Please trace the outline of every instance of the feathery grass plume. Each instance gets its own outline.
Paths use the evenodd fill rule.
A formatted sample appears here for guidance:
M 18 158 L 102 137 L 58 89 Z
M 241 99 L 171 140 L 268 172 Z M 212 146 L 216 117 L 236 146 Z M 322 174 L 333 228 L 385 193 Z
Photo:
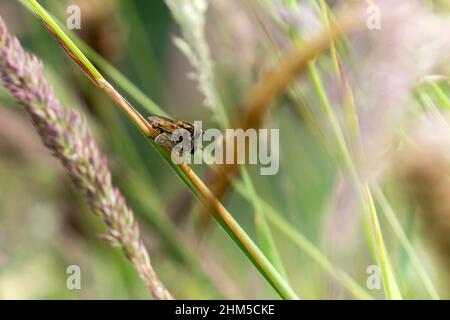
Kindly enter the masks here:
M 205 14 L 208 7 L 207 1 L 203 0 L 166 0 L 166 3 L 175 19 L 181 28 L 182 38 L 178 37 L 174 37 L 174 42 L 177 47 L 187 58 L 196 72 L 190 75 L 192 79 L 197 81 L 199 90 L 203 95 L 205 99 L 203 103 L 217 113 L 216 115 L 223 126 L 227 124 L 228 120 L 223 103 L 220 98 L 215 85 L 213 70 L 213 65 L 209 48 L 205 38 Z
M 158 278 L 151 265 L 148 253 L 140 237 L 138 227 L 132 212 L 121 193 L 112 183 L 111 177 L 106 158 L 102 155 L 85 122 L 78 113 L 61 107 L 60 103 L 54 95 L 53 88 L 45 79 L 43 73 L 43 64 L 36 56 L 25 51 L 16 37 L 9 35 L 5 24 L 0 16 L 0 74 L 2 84 L 18 102 L 24 106 L 31 117 L 33 123 L 46 147 L 51 150 L 52 154 L 60 160 L 78 190 L 85 196 L 92 211 L 101 216 L 108 229 L 108 233 L 100 237 L 110 245 L 121 248 L 126 256 L 134 265 L 140 276 L 145 282 L 150 292 L 155 299 L 172 299 L 171 295 Z

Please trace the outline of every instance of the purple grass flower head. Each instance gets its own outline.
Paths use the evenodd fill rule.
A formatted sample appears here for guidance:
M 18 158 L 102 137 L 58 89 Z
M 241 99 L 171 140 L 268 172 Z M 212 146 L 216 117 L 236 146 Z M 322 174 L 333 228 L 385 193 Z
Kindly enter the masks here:
M 135 266 L 140 276 L 146 283 L 152 296 L 156 299 L 172 299 L 170 294 L 158 278 L 151 265 L 148 253 L 140 237 L 139 229 L 132 212 L 121 193 L 112 183 L 111 175 L 106 159 L 101 153 L 94 139 L 85 122 L 78 113 L 62 107 L 54 94 L 53 87 L 45 80 L 43 72 L 43 64 L 36 56 L 25 51 L 21 45 L 18 39 L 9 35 L 5 24 L 0 16 L 0 75 L 2 84 L 19 103 L 25 107 L 45 146 L 60 160 L 75 186 L 87 199 L 90 209 L 101 217 L 107 227 L 107 234 L 101 236 L 109 245 L 121 248 L 126 256 Z

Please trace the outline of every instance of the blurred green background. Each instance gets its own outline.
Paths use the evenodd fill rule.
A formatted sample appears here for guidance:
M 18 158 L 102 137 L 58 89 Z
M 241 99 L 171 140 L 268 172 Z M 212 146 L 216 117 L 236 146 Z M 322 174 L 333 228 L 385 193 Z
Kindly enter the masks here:
M 199 225 L 198 217 L 202 209 L 196 201 L 189 201 L 190 192 L 122 112 L 99 90 L 94 86 L 58 46 L 37 18 L 16 1 L 0 0 L 0 12 L 10 31 L 20 39 L 25 47 L 43 60 L 46 73 L 63 105 L 78 111 L 87 119 L 102 150 L 107 154 L 114 181 L 125 195 L 137 218 L 155 270 L 175 297 L 190 299 L 235 298 L 267 299 L 279 297 L 215 221 L 205 231 Z M 96 236 L 105 230 L 100 220 L 92 215 L 65 175 L 61 166 L 42 145 L 24 111 L 1 88 L 0 103 L 0 299 L 148 299 L 148 292 L 132 266 L 119 250 L 107 248 Z M 260 176 L 258 167 L 250 165 L 249 170 L 258 195 L 273 207 L 278 214 L 316 246 L 338 268 L 345 270 L 361 287 L 366 288 L 368 266 L 376 264 L 361 209 L 352 197 L 353 190 L 345 188 L 337 158 L 327 136 L 320 138 L 328 129 L 318 108 L 319 100 L 309 78 L 303 76 L 299 81 L 304 99 L 299 102 L 292 94 L 283 98 L 266 123 L 267 127 L 280 128 L 280 172 L 273 176 Z M 188 79 L 193 67 L 173 44 L 172 37 L 180 32 L 164 1 L 121 0 L 69 1 L 45 0 L 39 2 L 61 21 L 66 21 L 68 4 L 76 4 L 81 6 L 81 29 L 76 33 L 113 66 L 170 115 L 187 121 L 202 120 L 204 127 L 217 127 L 213 112 L 204 106 L 196 82 Z M 206 35 L 211 49 L 219 91 L 231 118 L 238 118 L 242 111 L 239 107 L 261 72 L 276 62 L 277 52 L 292 45 L 285 31 L 263 11 L 237 1 L 213 1 L 207 13 Z M 302 298 L 313 299 L 353 298 L 349 293 L 280 230 L 272 227 L 273 236 L 292 287 Z M 446 296 L 445 282 L 441 276 L 445 269 L 433 253 L 432 245 L 422 238 L 415 205 L 404 200 L 388 182 L 386 189 L 405 232 L 441 295 Z M 429 298 L 411 265 L 410 260 L 389 225 L 380 214 L 382 229 L 398 283 L 405 298 Z M 253 239 L 257 240 L 254 207 L 234 190 L 224 198 L 224 204 Z M 331 96 L 336 94 L 332 78 L 332 59 L 325 55 L 316 61 Z M 66 289 L 67 269 L 69 265 L 81 266 L 81 290 Z M 317 130 L 302 110 L 308 104 L 323 130 Z M 118 84 L 120 90 L 145 116 L 150 113 Z M 383 289 L 367 290 L 374 298 L 384 298 Z M 206 171 L 205 166 L 193 165 L 194 170 L 202 177 Z M 97 66 L 108 75 L 106 64 Z M 448 97 L 448 85 L 441 88 Z M 346 43 L 338 50 L 347 51 Z

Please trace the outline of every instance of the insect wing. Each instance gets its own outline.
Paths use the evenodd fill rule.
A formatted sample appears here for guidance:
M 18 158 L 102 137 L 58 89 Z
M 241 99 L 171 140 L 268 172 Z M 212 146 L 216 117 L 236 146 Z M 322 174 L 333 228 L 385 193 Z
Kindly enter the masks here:
M 174 142 L 171 140 L 171 136 L 167 133 L 161 133 L 155 138 L 155 142 L 160 145 L 166 147 L 170 147 L 170 148 L 174 146 Z
M 175 123 L 175 121 L 169 118 L 163 116 L 151 115 L 153 116 L 149 116 L 148 119 L 151 123 L 154 122 L 152 123 L 166 122 Z
M 153 127 L 169 133 L 170 133 L 177 129 L 177 127 L 176 123 L 172 120 L 168 118 L 160 116 L 149 116 L 148 119 L 150 123 Z

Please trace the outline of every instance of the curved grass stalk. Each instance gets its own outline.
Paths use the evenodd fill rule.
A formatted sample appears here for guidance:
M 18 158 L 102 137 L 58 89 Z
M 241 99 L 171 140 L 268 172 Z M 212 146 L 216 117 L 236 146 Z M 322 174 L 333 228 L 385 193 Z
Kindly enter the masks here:
M 95 85 L 102 89 L 127 115 L 160 153 L 194 194 L 198 197 L 201 202 L 208 207 L 214 210 L 214 216 L 230 236 L 247 256 L 264 277 L 279 294 L 283 299 L 298 299 L 298 297 L 278 272 L 250 238 L 226 209 L 214 196 L 211 192 L 195 173 L 185 164 L 177 165 L 173 163 L 167 150 L 155 143 L 153 139 L 157 136 L 157 132 L 145 119 L 102 75 L 92 64 L 75 44 L 64 32 L 39 3 L 35 0 L 28 0 L 34 11 L 42 20 L 49 31 L 55 38 L 58 43 L 66 52 L 82 69 Z

